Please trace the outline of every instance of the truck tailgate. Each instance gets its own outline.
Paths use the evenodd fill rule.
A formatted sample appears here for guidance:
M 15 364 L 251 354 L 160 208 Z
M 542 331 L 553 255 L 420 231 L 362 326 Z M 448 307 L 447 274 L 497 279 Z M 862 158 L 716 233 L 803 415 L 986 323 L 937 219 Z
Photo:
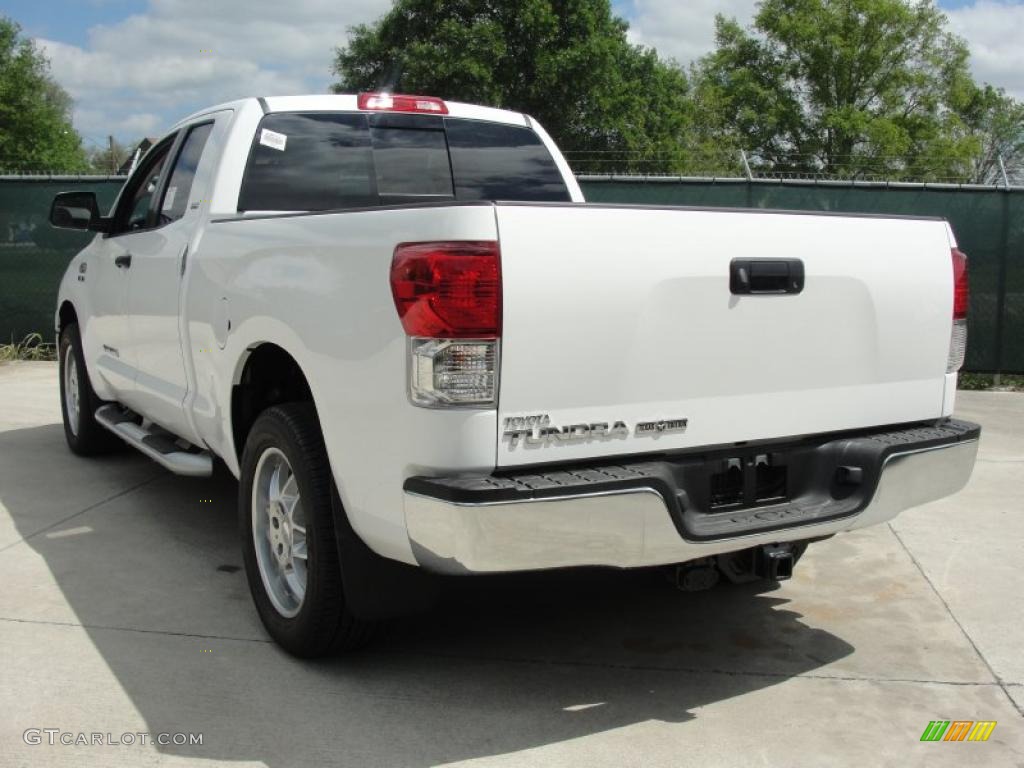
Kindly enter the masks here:
M 658 209 L 588 205 L 499 204 L 496 209 L 500 239 L 504 293 L 497 464 L 504 466 L 680 449 L 910 422 L 941 416 L 953 309 L 948 225 L 939 220 L 722 210 Z M 736 259 L 800 260 L 804 273 L 803 291 L 793 294 L 735 295 L 730 286 L 731 262 Z

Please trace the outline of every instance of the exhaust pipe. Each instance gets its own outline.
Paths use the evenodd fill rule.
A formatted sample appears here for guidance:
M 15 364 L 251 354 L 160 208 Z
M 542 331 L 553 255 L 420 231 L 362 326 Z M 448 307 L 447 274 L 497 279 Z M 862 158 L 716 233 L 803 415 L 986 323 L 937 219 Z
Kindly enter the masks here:
M 774 581 L 788 580 L 792 577 L 796 556 L 794 544 L 769 544 L 758 548 L 754 551 L 754 572 L 758 577 Z

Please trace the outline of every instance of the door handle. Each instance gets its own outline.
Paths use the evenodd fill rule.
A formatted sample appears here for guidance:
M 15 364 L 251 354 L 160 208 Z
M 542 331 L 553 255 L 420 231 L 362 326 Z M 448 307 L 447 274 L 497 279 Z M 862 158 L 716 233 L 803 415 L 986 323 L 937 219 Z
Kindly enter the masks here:
M 735 295 L 761 295 L 800 294 L 804 287 L 805 275 L 803 262 L 799 259 L 733 259 L 730 264 L 730 292 Z
M 126 269 L 131 267 L 132 259 L 132 254 L 123 254 L 118 256 L 114 259 L 114 263 L 117 268 L 121 268 Z

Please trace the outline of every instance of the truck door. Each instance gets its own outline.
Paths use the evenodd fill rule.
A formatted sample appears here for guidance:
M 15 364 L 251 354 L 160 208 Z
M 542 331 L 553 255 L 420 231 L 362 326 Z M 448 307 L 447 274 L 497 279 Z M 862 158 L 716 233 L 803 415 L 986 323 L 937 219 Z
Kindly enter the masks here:
M 91 260 L 88 276 L 92 310 L 83 330 L 83 341 L 88 359 L 96 361 L 95 372 L 106 380 L 119 401 L 129 404 L 135 387 L 136 368 L 130 352 L 131 338 L 126 316 L 127 294 L 135 244 L 150 227 L 150 212 L 168 156 L 177 136 L 172 134 L 150 150 L 127 182 L 119 197 L 113 213 L 113 230 L 99 241 L 96 258 Z
M 203 163 L 204 150 L 214 125 L 213 119 L 183 128 L 170 153 L 171 162 L 160 183 L 151 212 L 153 227 L 130 237 L 131 264 L 126 305 L 126 313 L 129 330 L 129 357 L 136 369 L 134 390 L 129 405 L 160 425 L 182 436 L 192 436 L 182 405 L 188 392 L 188 381 L 179 330 L 179 304 L 182 278 L 192 238 L 197 229 L 200 205 L 208 180 L 210 163 Z

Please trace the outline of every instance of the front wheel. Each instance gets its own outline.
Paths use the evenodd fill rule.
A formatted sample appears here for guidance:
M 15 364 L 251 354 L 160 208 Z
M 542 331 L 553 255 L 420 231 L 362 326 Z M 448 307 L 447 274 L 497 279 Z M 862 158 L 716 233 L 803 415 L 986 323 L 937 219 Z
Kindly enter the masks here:
M 82 456 L 92 456 L 107 453 L 120 447 L 120 440 L 95 420 L 95 412 L 103 403 L 92 388 L 87 371 L 79 329 L 77 323 L 70 323 L 62 329 L 59 341 L 59 379 L 61 407 L 65 436 L 70 449 L 76 454 Z
M 288 652 L 301 657 L 312 658 L 359 647 L 369 640 L 373 626 L 352 616 L 344 598 L 332 512 L 332 483 L 330 469 L 314 407 L 306 402 L 270 407 L 259 416 L 248 435 L 242 459 L 239 504 L 239 519 L 247 578 L 259 616 L 271 637 Z

